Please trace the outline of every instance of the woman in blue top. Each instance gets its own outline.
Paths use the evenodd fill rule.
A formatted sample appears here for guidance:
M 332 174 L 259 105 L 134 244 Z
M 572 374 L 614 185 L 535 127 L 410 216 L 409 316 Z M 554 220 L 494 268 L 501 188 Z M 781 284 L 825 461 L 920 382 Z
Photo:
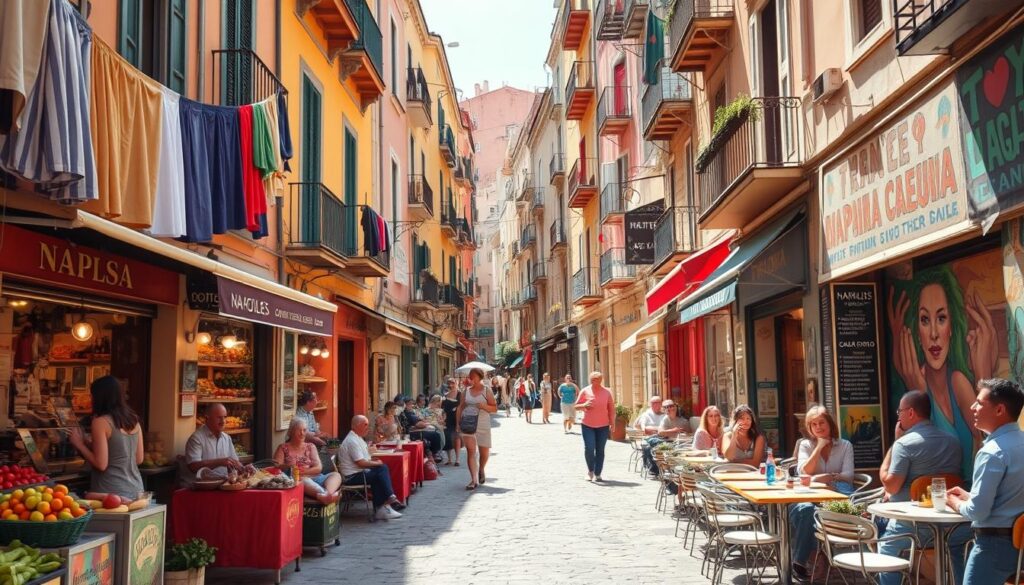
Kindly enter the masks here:
M 992 317 L 977 292 L 965 299 L 955 275 L 947 265 L 919 272 L 912 281 L 906 284 L 897 301 L 894 289 L 890 291 L 889 319 L 892 330 L 894 368 L 902 380 L 906 390 L 926 389 L 933 404 L 931 420 L 940 429 L 957 437 L 965 451 L 962 466 L 962 478 L 972 478 L 973 454 L 980 443 L 980 435 L 966 419 L 975 398 L 973 380 L 988 379 L 994 375 L 998 356 L 998 343 Z M 968 317 L 977 326 L 970 330 Z
M 579 387 L 574 383 L 571 374 L 566 374 L 563 382 L 558 388 L 561 404 L 561 412 L 563 416 L 563 425 L 565 434 L 570 433 L 575 419 L 575 403 L 579 395 Z

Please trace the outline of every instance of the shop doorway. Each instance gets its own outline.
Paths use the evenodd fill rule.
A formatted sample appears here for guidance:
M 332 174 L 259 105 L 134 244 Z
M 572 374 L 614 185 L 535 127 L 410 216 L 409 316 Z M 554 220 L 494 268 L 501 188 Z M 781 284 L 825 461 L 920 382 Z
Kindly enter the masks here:
M 748 332 L 753 357 L 750 374 L 752 395 L 750 401 L 758 416 L 758 420 L 766 436 L 767 444 L 783 457 L 795 454 L 795 444 L 802 436 L 803 418 L 808 406 L 804 385 L 804 346 L 802 338 L 803 311 L 798 295 L 773 304 L 756 309 Z
M 338 361 L 338 377 L 337 381 L 338 393 L 338 436 L 345 437 L 351 429 L 351 418 L 355 415 L 354 394 L 357 391 L 354 378 L 354 358 L 355 351 L 354 342 L 345 340 L 339 338 L 337 351 Z

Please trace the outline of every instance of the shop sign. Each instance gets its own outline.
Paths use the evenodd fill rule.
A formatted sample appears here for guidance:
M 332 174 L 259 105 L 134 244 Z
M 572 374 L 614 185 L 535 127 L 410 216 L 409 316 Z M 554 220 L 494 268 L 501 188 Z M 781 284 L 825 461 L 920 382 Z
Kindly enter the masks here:
M 1021 206 L 1024 202 L 1024 102 L 1024 27 L 1019 26 L 959 68 L 956 77 L 960 100 L 960 126 L 963 136 L 963 155 L 966 162 L 967 185 L 972 218 L 981 220 L 986 231 L 995 221 L 999 214 Z
M 706 296 L 697 302 L 685 308 L 680 314 L 679 324 L 684 324 L 696 318 L 728 305 L 736 299 L 736 282 L 730 282 L 719 290 Z
M 0 271 L 48 283 L 55 283 L 95 293 L 103 292 L 125 297 L 173 305 L 178 303 L 178 273 L 62 239 L 38 233 L 9 224 L 3 224 L 3 236 L 0 240 Z
M 946 237 L 944 230 L 967 222 L 968 216 L 963 159 L 961 150 L 955 87 L 949 84 L 861 144 L 838 162 L 824 169 L 820 192 L 824 256 L 823 273 L 833 275 L 843 267 L 849 267 L 845 272 L 880 261 L 896 247 L 905 252 L 924 247 Z
M 129 574 L 127 582 L 134 585 L 157 583 L 162 573 L 164 558 L 164 511 L 132 520 L 130 531 L 128 569 Z
M 186 290 L 188 305 L 191 310 L 207 312 L 218 312 L 220 304 L 218 290 L 217 279 L 214 275 L 204 272 L 202 273 L 188 273 L 186 277 Z
M 872 283 L 843 283 L 830 285 L 832 349 L 838 420 L 842 437 L 850 440 L 854 447 L 855 463 L 856 468 L 876 468 L 880 465 L 884 451 L 882 443 L 882 410 L 880 364 L 880 350 L 877 313 L 878 298 L 876 285 Z
M 328 336 L 333 335 L 333 316 L 330 312 L 261 290 L 249 285 L 218 276 L 219 311 L 222 315 L 315 335 Z
M 654 241 L 655 231 L 658 221 L 664 213 L 664 200 L 659 200 L 625 213 L 624 221 L 625 243 L 626 241 L 625 260 L 626 265 L 649 265 L 654 263 L 655 259 Z
M 739 295 L 742 304 L 752 304 L 762 300 L 806 285 L 807 250 L 806 239 L 807 222 L 802 220 L 768 246 L 742 271 L 739 277 L 740 290 Z

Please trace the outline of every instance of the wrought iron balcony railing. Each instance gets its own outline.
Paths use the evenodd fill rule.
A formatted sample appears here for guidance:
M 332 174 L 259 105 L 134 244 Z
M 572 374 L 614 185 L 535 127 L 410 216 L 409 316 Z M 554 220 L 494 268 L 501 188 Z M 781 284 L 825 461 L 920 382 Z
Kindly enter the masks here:
M 219 105 L 235 106 L 248 104 L 263 100 L 281 91 L 286 91 L 282 83 L 267 65 L 253 51 L 246 49 L 216 49 L 212 51 L 213 60 L 214 102 Z
M 589 297 L 598 297 L 602 296 L 598 283 L 598 277 L 597 270 L 590 267 L 585 267 L 578 270 L 572 277 L 572 299 L 574 303 Z
M 688 206 L 681 207 L 669 207 L 659 219 L 655 227 L 654 242 L 654 250 L 655 266 L 660 265 L 673 255 L 679 253 L 692 253 L 698 250 L 697 229 L 697 220 L 700 212 L 696 207 Z
M 612 248 L 602 253 L 600 260 L 600 273 L 602 286 L 606 285 L 613 281 L 625 280 L 630 281 L 636 277 L 636 265 L 630 265 L 625 263 L 625 248 Z
M 426 178 L 423 175 L 415 174 L 409 176 L 408 200 L 410 205 L 418 205 L 423 207 L 429 215 L 433 216 L 434 212 L 434 197 L 432 189 Z

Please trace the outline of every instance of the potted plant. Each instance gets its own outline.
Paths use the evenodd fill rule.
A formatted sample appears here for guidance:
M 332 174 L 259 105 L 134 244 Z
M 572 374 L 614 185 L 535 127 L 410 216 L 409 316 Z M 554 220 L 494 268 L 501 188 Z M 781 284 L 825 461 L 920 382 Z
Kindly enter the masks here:
M 865 508 L 860 505 L 856 505 L 847 500 L 839 500 L 825 503 L 822 508 L 832 513 L 842 514 L 865 517 L 867 516 Z
M 746 94 L 739 94 L 732 102 L 716 110 L 708 144 L 699 149 L 694 165 L 695 173 L 702 174 L 710 164 L 715 153 L 725 146 L 729 139 L 740 126 L 749 119 L 755 122 L 759 120 L 761 111 L 759 103 Z
M 165 561 L 165 568 L 164 581 L 169 585 L 203 585 L 205 580 L 205 567 L 215 561 L 216 548 L 208 545 L 206 541 L 200 538 L 193 538 L 183 543 L 172 546 Z
M 611 432 L 611 439 L 620 442 L 625 442 L 626 428 L 633 415 L 633 411 L 628 407 L 621 405 L 615 405 L 615 418 Z

